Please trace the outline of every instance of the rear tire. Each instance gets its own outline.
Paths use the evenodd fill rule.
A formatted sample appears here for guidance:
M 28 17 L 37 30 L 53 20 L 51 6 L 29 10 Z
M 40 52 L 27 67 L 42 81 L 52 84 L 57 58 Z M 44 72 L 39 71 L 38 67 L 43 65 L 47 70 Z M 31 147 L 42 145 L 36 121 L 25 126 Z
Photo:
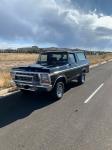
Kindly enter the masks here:
M 58 81 L 55 85 L 55 86 L 52 92 L 54 98 L 59 99 L 61 99 L 63 97 L 64 91 L 64 83 L 62 81 Z
M 85 74 L 83 72 L 78 78 L 78 84 L 84 84 L 85 82 Z

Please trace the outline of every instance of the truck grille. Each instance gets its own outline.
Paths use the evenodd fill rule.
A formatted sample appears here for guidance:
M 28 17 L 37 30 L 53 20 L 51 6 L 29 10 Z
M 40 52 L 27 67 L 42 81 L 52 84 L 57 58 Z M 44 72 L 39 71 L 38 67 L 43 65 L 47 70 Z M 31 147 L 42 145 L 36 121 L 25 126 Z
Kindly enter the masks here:
M 30 73 L 18 72 L 20 73 L 16 73 L 15 78 L 16 79 L 14 79 L 16 83 L 22 82 L 23 83 L 28 83 L 33 84 L 31 83 L 35 84 L 39 84 L 40 82 L 39 74 L 38 73 L 36 74 Z
M 33 81 L 33 77 L 27 76 L 22 76 L 16 75 L 15 78 L 15 80 L 28 82 L 32 82 Z

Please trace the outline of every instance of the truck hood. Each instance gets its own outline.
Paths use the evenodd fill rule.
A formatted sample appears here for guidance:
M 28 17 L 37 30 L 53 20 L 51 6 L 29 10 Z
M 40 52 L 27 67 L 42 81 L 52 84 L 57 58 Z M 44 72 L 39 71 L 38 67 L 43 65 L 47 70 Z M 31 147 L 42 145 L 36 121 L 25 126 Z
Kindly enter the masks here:
M 53 73 L 54 72 L 63 70 L 68 68 L 69 67 L 66 63 L 66 65 L 58 66 L 43 66 L 39 64 L 30 64 L 32 65 L 25 66 L 14 68 L 13 67 L 12 71 L 17 71 L 30 72 L 38 72 L 42 73 L 40 72 L 49 73 Z
M 30 72 L 43 72 L 50 73 L 50 68 L 43 66 L 42 66 L 38 64 L 30 64 L 32 65 L 18 67 L 12 69 L 12 70 L 17 71 Z

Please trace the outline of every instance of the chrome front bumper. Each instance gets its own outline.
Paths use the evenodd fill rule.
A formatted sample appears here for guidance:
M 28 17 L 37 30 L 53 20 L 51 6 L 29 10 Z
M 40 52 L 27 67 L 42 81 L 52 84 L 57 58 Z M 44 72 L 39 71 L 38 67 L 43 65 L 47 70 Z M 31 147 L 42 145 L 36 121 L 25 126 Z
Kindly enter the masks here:
M 11 84 L 16 85 L 18 89 L 22 90 L 20 89 L 31 91 L 46 91 L 50 92 L 52 89 L 53 88 L 52 85 L 37 85 L 25 83 L 19 82 L 11 81 Z

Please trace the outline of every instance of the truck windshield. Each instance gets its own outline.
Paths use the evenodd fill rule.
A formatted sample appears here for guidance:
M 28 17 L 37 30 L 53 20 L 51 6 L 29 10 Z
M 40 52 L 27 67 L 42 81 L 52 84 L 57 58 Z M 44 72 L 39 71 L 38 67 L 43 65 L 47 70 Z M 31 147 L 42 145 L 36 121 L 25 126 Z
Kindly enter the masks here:
M 37 63 L 43 65 L 52 65 L 50 66 L 54 65 L 52 66 L 56 65 L 54 66 L 58 65 L 62 65 L 67 64 L 68 60 L 68 56 L 67 53 L 53 53 L 49 52 L 51 53 L 43 53 L 39 55 L 39 59 L 38 59 Z

